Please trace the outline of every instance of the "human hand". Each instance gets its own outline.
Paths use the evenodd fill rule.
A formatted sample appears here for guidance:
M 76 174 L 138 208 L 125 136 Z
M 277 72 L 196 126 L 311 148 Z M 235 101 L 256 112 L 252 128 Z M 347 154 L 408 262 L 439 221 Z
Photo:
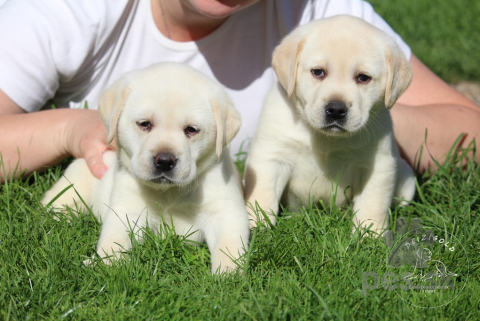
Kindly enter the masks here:
M 115 141 L 107 146 L 107 132 L 97 110 L 78 110 L 77 117 L 73 117 L 66 126 L 66 132 L 64 135 L 64 145 L 67 153 L 77 158 L 84 158 L 90 170 L 95 177 L 101 179 L 108 169 L 103 160 L 103 153 L 108 150 L 117 150 Z

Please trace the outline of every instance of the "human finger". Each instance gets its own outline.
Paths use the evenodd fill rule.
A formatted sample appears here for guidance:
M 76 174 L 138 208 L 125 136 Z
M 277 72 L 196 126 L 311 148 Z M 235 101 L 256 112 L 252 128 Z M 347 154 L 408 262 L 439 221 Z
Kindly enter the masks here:
M 103 153 L 106 149 L 101 146 L 95 148 L 86 149 L 84 157 L 86 161 L 87 165 L 91 172 L 96 178 L 101 179 L 108 169 L 108 167 L 104 164 L 103 159 Z

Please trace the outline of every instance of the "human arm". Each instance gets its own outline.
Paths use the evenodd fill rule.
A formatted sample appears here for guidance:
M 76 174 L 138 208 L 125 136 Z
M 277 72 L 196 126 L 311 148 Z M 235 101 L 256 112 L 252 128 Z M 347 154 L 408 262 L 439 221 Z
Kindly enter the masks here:
M 106 169 L 100 157 L 102 152 L 106 149 L 106 133 L 97 111 L 85 110 L 61 109 L 37 112 L 50 98 L 62 106 L 69 106 L 69 102 L 82 102 L 87 100 L 94 108 L 101 86 L 97 86 L 96 92 L 90 89 L 92 83 L 107 84 L 106 80 L 92 78 L 93 70 L 101 74 L 104 69 L 93 69 L 99 65 L 106 64 L 99 60 L 112 34 L 132 2 L 127 0 L 90 2 L 86 1 L 38 0 L 39 1 L 19 0 L 6 2 L 0 9 L 0 42 L 2 46 L 0 53 L 0 151 L 3 157 L 6 173 L 12 173 L 18 164 L 17 174 L 26 168 L 27 173 L 43 170 L 47 166 L 55 165 L 62 159 L 71 155 L 86 158 L 89 166 L 95 176 L 99 177 Z M 0 167 L 0 183 L 4 180 L 4 171 Z M 84 92 L 88 88 L 90 92 Z
M 465 147 L 475 138 L 480 137 L 480 108 L 437 76 L 416 57 L 412 55 L 410 61 L 414 75 L 411 85 L 407 90 L 398 100 L 391 111 L 393 121 L 396 140 L 403 156 L 411 166 L 414 166 L 415 158 L 421 146 L 425 141 L 425 128 L 428 129 L 427 143 L 420 164 L 419 171 L 423 172 L 434 164 L 429 154 L 441 163 L 457 138 L 462 133 L 467 134 L 461 146 Z M 480 162 L 480 155 L 477 154 L 476 162 Z
M 56 165 L 63 159 L 71 155 L 77 158 L 85 158 L 90 169 L 95 176 L 101 178 L 107 169 L 102 159 L 102 154 L 107 148 L 106 140 L 108 135 L 97 111 L 93 110 L 67 109 L 59 109 L 30 113 L 26 113 L 0 89 L 0 150 L 3 160 L 3 165 L 8 178 L 12 174 L 17 166 L 16 176 L 25 169 L 27 174 L 37 171 L 45 170 L 48 166 Z M 3 166 L 0 170 L 0 182 L 5 181 Z

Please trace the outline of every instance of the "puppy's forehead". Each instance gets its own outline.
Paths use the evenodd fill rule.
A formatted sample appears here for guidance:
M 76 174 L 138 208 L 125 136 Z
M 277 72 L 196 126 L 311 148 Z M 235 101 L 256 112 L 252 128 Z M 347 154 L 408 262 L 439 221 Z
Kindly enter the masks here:
M 167 117 L 172 120 L 177 117 L 190 118 L 194 117 L 199 118 L 204 118 L 208 115 L 212 114 L 211 100 L 214 95 L 212 88 L 207 86 L 199 79 L 195 77 L 189 78 L 182 75 L 177 75 L 173 74 L 173 77 L 168 77 L 164 75 L 155 75 L 151 77 L 140 77 L 131 81 L 130 85 L 131 93 L 126 102 L 126 106 L 129 106 L 129 114 L 134 115 L 150 114 L 154 113 L 163 117 Z
M 304 47 L 301 56 L 304 63 L 313 67 L 318 66 L 323 66 L 328 63 L 330 64 L 334 63 L 343 66 L 362 68 L 374 69 L 377 65 L 385 60 L 385 43 L 382 42 L 383 36 L 372 26 L 365 22 L 337 19 L 337 20 L 320 23 L 310 29 L 305 39 Z
M 345 33 L 345 36 L 336 38 L 330 36 L 326 37 L 322 36 L 309 38 L 306 42 L 302 55 L 306 61 L 312 61 L 329 60 L 336 59 L 349 64 L 372 60 L 383 59 L 384 47 L 378 47 L 375 42 L 361 39 Z

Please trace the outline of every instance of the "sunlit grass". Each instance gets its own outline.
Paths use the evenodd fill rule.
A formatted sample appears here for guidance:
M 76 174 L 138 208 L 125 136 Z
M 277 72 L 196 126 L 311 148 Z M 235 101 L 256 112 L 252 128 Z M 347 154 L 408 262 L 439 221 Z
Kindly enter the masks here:
M 389 250 L 381 239 L 365 238 L 360 242 L 357 234 L 352 235 L 352 208 L 306 206 L 297 213 L 285 211 L 272 229 L 260 226 L 252 230 L 249 250 L 243 262 L 243 272 L 219 277 L 210 275 L 210 255 L 206 246 L 193 246 L 183 242 L 183 238 L 168 232 L 163 240 L 146 229 L 143 243 L 136 243 L 128 253 L 128 259 L 109 266 L 101 264 L 86 268 L 81 262 L 93 254 L 100 231 L 100 224 L 90 215 L 77 215 L 75 208 L 58 221 L 42 208 L 38 200 L 60 175 L 62 167 L 58 167 L 24 181 L 17 179 L 0 186 L 0 320 L 76 319 L 83 320 L 99 319 L 122 320 L 179 319 L 311 320 L 328 319 L 366 320 L 452 320 L 480 319 L 480 254 L 480 169 L 470 160 L 463 166 L 457 156 L 451 158 L 436 174 L 419 177 L 419 188 L 414 203 L 404 208 L 393 208 L 391 214 L 392 230 L 395 219 L 401 215 L 407 218 L 420 217 L 426 225 L 443 229 L 454 235 L 467 251 L 469 261 L 468 278 L 465 289 L 448 305 L 433 309 L 416 308 L 404 301 L 393 291 L 388 291 L 380 287 L 369 291 L 366 297 L 362 295 L 362 272 L 374 271 L 380 274 L 385 272 Z M 452 83 L 462 79 L 478 80 L 480 43 L 479 20 L 480 2 L 474 0 L 450 1 L 391 1 L 373 0 L 372 4 L 411 46 L 415 54 L 444 79 Z M 420 306 L 430 299 L 424 294 L 419 293 L 412 296 L 410 303 Z M 464 277 L 467 272 L 464 262 L 444 260 L 445 265 L 457 267 Z

